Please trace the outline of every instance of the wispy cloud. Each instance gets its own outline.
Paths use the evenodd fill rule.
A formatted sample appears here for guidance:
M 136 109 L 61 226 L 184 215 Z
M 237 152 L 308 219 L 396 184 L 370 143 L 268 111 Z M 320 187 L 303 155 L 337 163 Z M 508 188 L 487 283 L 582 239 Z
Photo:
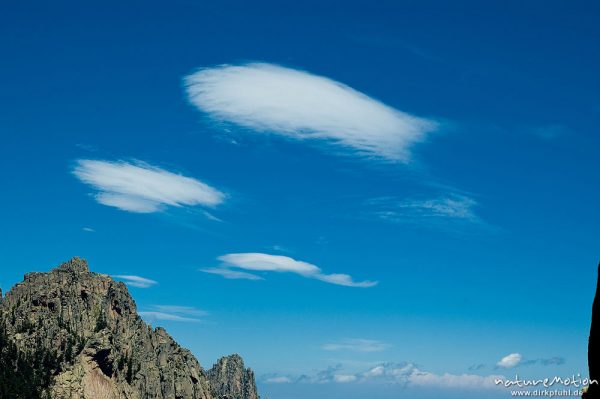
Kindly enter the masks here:
M 154 305 L 152 308 L 158 311 L 170 313 L 190 315 L 191 316 L 196 316 L 200 317 L 209 315 L 208 311 L 201 310 L 194 307 L 187 306 L 169 305 Z
M 469 367 L 468 370 L 471 371 L 479 371 L 485 368 L 486 367 L 485 364 L 481 363 L 477 364 L 475 364 Z
M 170 321 L 187 322 L 201 322 L 200 318 L 208 315 L 208 312 L 188 306 L 164 305 L 152 305 L 148 311 L 140 311 L 139 315 L 148 320 Z
M 142 277 L 134 275 L 114 275 L 113 277 L 121 280 L 130 286 L 140 288 L 149 288 L 159 283 L 157 281 Z
M 196 179 L 177 174 L 142 162 L 132 163 L 120 161 L 78 160 L 73 170 L 73 174 L 83 182 L 93 187 L 97 192 L 95 197 L 98 202 L 105 205 L 115 207 L 125 211 L 141 213 L 148 213 L 162 211 L 168 206 L 176 207 L 202 205 L 208 207 L 213 207 L 223 202 L 225 198 L 224 194 L 216 189 Z
M 440 231 L 453 235 L 478 234 L 482 232 L 495 233 L 501 231 L 498 227 L 489 223 L 479 215 L 479 203 L 474 199 L 466 195 L 453 192 L 427 198 L 402 198 L 394 196 L 378 197 L 367 200 L 363 202 L 360 209 L 350 215 L 368 221 L 378 221 L 391 224 L 404 225 L 418 229 L 426 229 Z
M 517 366 L 521 363 L 522 359 L 522 355 L 518 353 L 513 353 L 506 356 L 499 360 L 496 364 L 497 367 L 504 368 L 513 368 Z
M 272 375 L 262 376 L 261 380 L 266 383 L 273 384 L 287 384 L 292 383 L 292 379 L 291 378 L 287 376 Z
M 249 273 L 236 270 L 232 270 L 226 267 L 215 267 L 211 268 L 204 268 L 199 270 L 206 273 L 219 275 L 225 278 L 230 279 L 236 279 L 259 280 L 264 280 L 260 276 Z
M 285 272 L 294 273 L 307 278 L 311 278 L 338 285 L 353 287 L 372 287 L 378 282 L 370 281 L 355 282 L 350 275 L 344 274 L 324 274 L 320 268 L 312 264 L 294 259 L 286 256 L 265 254 L 263 253 L 234 253 L 217 257 L 223 263 L 218 267 L 199 270 L 204 272 L 222 275 L 224 277 L 232 279 L 239 278 L 256 280 L 262 278 L 258 275 L 231 269 L 237 269 L 250 270 L 256 272 Z
M 306 374 L 295 378 L 288 375 L 270 375 L 262 377 L 263 381 L 276 381 L 280 378 L 293 383 L 311 383 L 315 384 L 336 383 L 346 384 L 351 383 L 395 384 L 407 387 L 420 387 L 450 389 L 497 389 L 496 379 L 505 380 L 504 376 L 498 375 L 454 374 L 449 373 L 439 374 L 422 370 L 414 364 L 406 362 L 399 363 L 383 363 L 358 372 L 348 372 L 341 364 L 310 374 Z
M 224 65 L 200 70 L 185 78 L 188 96 L 191 103 L 216 119 L 234 123 L 250 129 L 278 134 L 299 140 L 310 139 L 331 143 L 350 149 L 359 154 L 387 160 L 407 162 L 410 158 L 410 146 L 416 142 L 423 141 L 428 133 L 437 129 L 438 124 L 431 120 L 417 117 L 393 108 L 339 82 L 303 71 L 265 63 L 251 63 L 240 65 Z
M 355 338 L 351 339 L 344 339 L 337 342 L 327 343 L 322 346 L 323 349 L 329 351 L 340 351 L 369 352 L 379 352 L 387 349 L 392 346 L 387 343 L 375 340 L 365 339 L 358 339 Z
M 384 197 L 372 199 L 367 202 L 367 206 L 371 208 L 370 214 L 382 220 L 395 223 L 436 221 L 444 220 L 469 222 L 473 223 L 480 222 L 480 218 L 475 214 L 476 201 L 468 196 L 456 194 L 451 194 L 431 199 L 401 199 L 394 197 Z
M 548 140 L 552 140 L 561 137 L 571 132 L 567 127 L 562 125 L 553 124 L 549 125 L 541 126 L 537 127 L 532 130 L 533 134 L 543 139 Z
M 82 230 L 86 232 L 95 232 L 95 230 L 93 228 L 89 227 L 83 227 Z
M 543 358 L 527 360 L 522 361 L 522 365 L 526 366 L 531 365 L 552 366 L 557 365 L 561 365 L 565 363 L 566 362 L 565 358 L 558 356 L 554 356 L 556 357 L 547 358 Z
M 142 317 L 149 320 L 171 321 L 190 322 L 196 322 L 200 321 L 199 319 L 182 316 L 180 315 L 163 312 L 153 311 L 140 311 L 139 314 Z

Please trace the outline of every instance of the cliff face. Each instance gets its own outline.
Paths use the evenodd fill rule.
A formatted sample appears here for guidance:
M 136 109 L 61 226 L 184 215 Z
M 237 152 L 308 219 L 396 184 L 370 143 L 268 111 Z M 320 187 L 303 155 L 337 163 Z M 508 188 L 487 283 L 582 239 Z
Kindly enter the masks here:
M 600 299 L 599 295 L 600 291 L 600 263 L 598 266 L 598 277 L 595 296 L 592 307 L 592 314 L 590 332 L 588 347 L 588 360 L 590 380 L 595 380 L 600 383 Z M 600 385 L 598 384 L 590 384 L 589 389 L 583 397 L 587 399 L 600 399 Z
M 0 342 L 5 341 L 0 351 L 3 355 L 5 386 L 14 385 L 11 381 L 23 378 L 22 385 L 38 386 L 35 392 L 22 395 L 17 387 L 0 388 L 0 397 L 32 397 L 101 399 L 164 399 L 221 399 L 220 391 L 212 387 L 207 374 L 189 351 L 179 346 L 162 328 L 152 329 L 138 316 L 135 303 L 123 283 L 114 281 L 108 276 L 90 272 L 84 259 L 74 258 L 48 273 L 31 273 L 26 275 L 24 281 L 12 288 L 0 302 Z M 241 390 L 227 399 L 255 399 L 257 396 L 244 396 Z M 248 383 L 231 380 L 223 383 L 235 386 Z

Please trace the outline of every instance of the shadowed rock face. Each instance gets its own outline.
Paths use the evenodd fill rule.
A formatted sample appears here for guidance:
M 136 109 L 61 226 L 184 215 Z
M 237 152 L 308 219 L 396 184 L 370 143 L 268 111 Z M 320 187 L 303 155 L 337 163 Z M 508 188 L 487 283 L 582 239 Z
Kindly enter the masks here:
M 54 375 L 46 392 L 50 398 L 121 399 L 222 399 L 210 384 L 207 374 L 189 351 L 181 347 L 161 328 L 152 329 L 138 316 L 135 304 L 123 282 L 116 282 L 108 276 L 89 272 L 86 260 L 74 258 L 48 273 L 30 273 L 26 275 L 24 281 L 14 286 L 0 302 L 0 321 L 4 336 L 14 343 L 17 351 L 26 355 L 36 353 L 41 348 L 52 357 L 51 367 Z M 248 396 L 228 396 L 232 399 L 256 398 Z M 237 385 L 238 381 L 226 381 L 230 385 Z
M 600 300 L 599 296 L 600 290 L 600 263 L 598 269 L 598 277 L 595 297 L 592 308 L 592 317 L 588 347 L 588 362 L 590 379 L 600 382 Z M 588 391 L 583 397 L 586 399 L 600 399 L 600 385 L 596 384 L 590 384 Z

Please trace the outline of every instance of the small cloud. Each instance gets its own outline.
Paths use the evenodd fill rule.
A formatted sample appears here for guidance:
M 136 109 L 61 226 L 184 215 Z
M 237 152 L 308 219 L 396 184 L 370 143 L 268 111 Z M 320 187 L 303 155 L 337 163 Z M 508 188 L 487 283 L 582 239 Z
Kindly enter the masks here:
M 351 287 L 370 287 L 375 286 L 377 282 L 369 281 L 355 282 L 352 277 L 346 274 L 324 274 L 320 268 L 312 264 L 305 262 L 296 260 L 286 256 L 265 254 L 263 253 L 234 253 L 218 257 L 218 260 L 224 262 L 219 267 L 204 269 L 200 271 L 221 275 L 226 278 L 242 278 L 254 280 L 261 279 L 257 275 L 231 269 L 237 269 L 248 270 L 256 272 L 287 272 L 297 274 L 303 277 L 316 279 L 325 282 L 333 284 Z
M 538 127 L 533 129 L 533 134 L 545 140 L 552 140 L 562 136 L 569 133 L 569 129 L 562 125 L 551 124 L 553 125 L 547 125 Z
M 185 78 L 189 101 L 199 109 L 217 120 L 229 122 L 260 132 L 268 132 L 294 139 L 319 141 L 352 150 L 359 155 L 394 161 L 409 162 L 411 145 L 425 140 L 427 134 L 438 128 L 438 123 L 400 111 L 336 81 L 303 71 L 265 63 L 250 63 L 241 65 L 225 65 L 202 69 Z
M 82 230 L 86 232 L 94 232 L 96 231 L 92 228 L 88 227 L 83 227 Z
M 292 251 L 286 247 L 279 245 L 274 245 L 266 247 L 274 251 L 287 253 L 294 252 Z
M 473 365 L 468 368 L 469 371 L 479 371 L 485 368 L 485 364 L 475 364 L 477 365 Z
M 199 321 L 198 319 L 186 317 L 174 314 L 164 313 L 166 312 L 150 311 L 140 311 L 139 314 L 142 317 L 149 320 L 171 321 L 190 322 L 195 322 Z
M 207 211 L 203 211 L 202 214 L 209 220 L 217 222 L 223 222 L 223 220 L 217 217 L 211 213 Z
M 550 358 L 545 358 L 526 360 L 523 361 L 519 364 L 525 366 L 534 365 L 538 364 L 542 366 L 546 366 L 561 365 L 565 363 L 566 361 L 563 357 L 559 357 L 558 356 Z
M 553 358 L 545 359 L 538 359 L 538 361 L 541 365 L 545 366 L 556 365 L 560 365 L 565 364 L 566 360 L 562 357 L 551 357 Z
M 388 197 L 376 198 L 368 201 L 367 205 L 375 209 L 369 213 L 384 221 L 397 223 L 402 222 L 422 222 L 430 220 L 448 220 L 472 222 L 481 222 L 474 210 L 478 203 L 473 199 L 464 195 L 454 194 L 431 199 L 413 200 L 401 200 L 394 197 Z
M 78 160 L 72 173 L 83 182 L 91 186 L 97 191 L 95 198 L 99 203 L 126 211 L 138 213 L 145 213 L 160 212 L 169 206 L 174 207 L 192 206 L 199 205 L 209 207 L 213 207 L 223 202 L 225 198 L 224 194 L 216 189 L 196 179 L 177 174 L 143 163 L 130 163 L 123 161 L 111 161 L 85 160 Z
M 142 288 L 149 288 L 159 283 L 153 280 L 138 276 L 134 275 L 115 275 L 112 277 L 122 280 L 128 285 L 133 287 Z
M 74 145 L 76 146 L 76 147 L 85 151 L 91 152 L 95 152 L 98 150 L 95 146 L 83 143 L 78 143 Z
M 367 339 L 345 339 L 340 341 L 326 344 L 321 347 L 325 350 L 330 351 L 340 351 L 345 350 L 350 351 L 367 353 L 372 352 L 379 352 L 388 349 L 391 345 L 380 341 Z
M 316 238 L 315 243 L 316 245 L 321 246 L 327 246 L 330 242 L 330 241 L 327 237 L 323 236 L 320 236 Z
M 273 376 L 271 377 L 263 377 L 262 380 L 263 382 L 271 384 L 287 384 L 292 383 L 292 379 L 286 376 Z
M 170 313 L 181 314 L 196 316 L 208 316 L 209 314 L 207 311 L 201 310 L 194 307 L 187 306 L 169 305 L 154 305 L 152 308 L 158 311 Z
M 140 311 L 139 314 L 144 318 L 150 320 L 170 321 L 187 322 L 199 322 L 201 321 L 200 317 L 204 317 L 208 315 L 208 312 L 188 306 L 166 305 L 152 305 L 148 311 Z
M 327 369 L 319 371 L 314 375 L 306 375 L 300 376 L 298 380 L 299 382 L 316 383 L 318 384 L 334 382 L 336 374 L 343 368 L 341 364 L 336 365 L 328 367 Z
M 378 365 L 378 366 L 372 368 L 362 373 L 362 376 L 367 379 L 382 376 L 385 374 L 386 370 L 386 366 L 382 365 Z
M 518 353 L 513 353 L 504 357 L 499 361 L 496 363 L 497 367 L 506 368 L 513 368 L 517 366 L 521 363 L 522 357 L 522 355 Z

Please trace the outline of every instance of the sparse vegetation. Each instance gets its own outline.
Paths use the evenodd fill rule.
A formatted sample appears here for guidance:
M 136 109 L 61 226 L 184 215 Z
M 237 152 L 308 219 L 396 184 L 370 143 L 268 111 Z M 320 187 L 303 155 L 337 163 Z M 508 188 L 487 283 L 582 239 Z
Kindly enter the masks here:
M 102 330 L 107 327 L 107 322 L 104 313 L 100 312 L 96 320 L 96 322 L 95 331 L 98 332 Z
M 52 382 L 54 371 L 59 367 L 57 355 L 44 349 L 40 346 L 36 346 L 32 352 L 26 352 L 20 351 L 15 343 L 11 341 L 6 332 L 4 320 L 0 319 L 0 399 L 50 399 L 48 389 Z

